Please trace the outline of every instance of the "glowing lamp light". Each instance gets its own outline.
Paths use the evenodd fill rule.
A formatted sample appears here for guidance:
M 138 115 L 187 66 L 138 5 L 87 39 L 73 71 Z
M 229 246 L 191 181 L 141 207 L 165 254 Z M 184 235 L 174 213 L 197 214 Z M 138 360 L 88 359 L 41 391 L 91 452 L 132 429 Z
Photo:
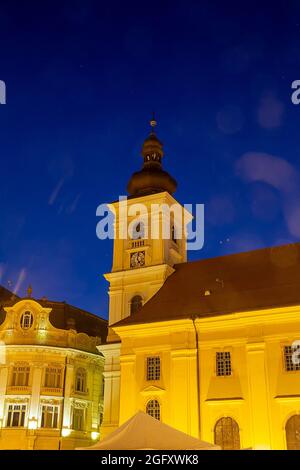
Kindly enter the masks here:
M 92 433 L 91 431 L 91 436 L 92 440 L 98 440 L 99 438 L 99 432 L 97 432 L 93 431 Z
M 34 419 L 30 419 L 28 423 L 28 429 L 33 430 L 37 429 L 37 420 L 33 418 Z
M 254 450 L 271 450 L 271 447 L 269 445 L 265 445 L 261 444 L 262 445 L 258 445 L 254 447 Z
M 64 428 L 61 433 L 62 435 L 62 437 L 68 437 L 70 435 L 71 431 L 69 428 Z

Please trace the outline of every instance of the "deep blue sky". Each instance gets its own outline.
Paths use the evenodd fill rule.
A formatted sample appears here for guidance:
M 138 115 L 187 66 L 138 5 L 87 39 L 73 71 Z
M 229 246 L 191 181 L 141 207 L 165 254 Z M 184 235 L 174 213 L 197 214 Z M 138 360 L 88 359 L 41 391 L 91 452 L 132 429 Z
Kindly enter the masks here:
M 158 122 L 157 134 L 165 144 L 164 166 L 178 181 L 177 198 L 183 203 L 206 203 L 205 245 L 203 251 L 190 253 L 190 259 L 213 256 L 300 239 L 300 218 L 298 194 L 300 145 L 300 108 L 291 103 L 291 82 L 300 78 L 300 3 L 291 1 L 262 2 L 173 1 L 130 2 L 78 0 L 62 1 L 1 1 L 0 5 L 0 78 L 7 84 L 7 104 L 0 106 L 1 177 L 0 190 L 0 282 L 23 295 L 28 284 L 32 283 L 34 296 L 64 300 L 103 316 L 107 314 L 107 284 L 101 275 L 111 269 L 112 242 L 98 240 L 95 235 L 96 219 L 95 212 L 98 204 L 114 200 L 125 191 L 130 174 L 141 167 L 140 147 L 148 132 L 148 121 L 152 110 L 156 110 Z

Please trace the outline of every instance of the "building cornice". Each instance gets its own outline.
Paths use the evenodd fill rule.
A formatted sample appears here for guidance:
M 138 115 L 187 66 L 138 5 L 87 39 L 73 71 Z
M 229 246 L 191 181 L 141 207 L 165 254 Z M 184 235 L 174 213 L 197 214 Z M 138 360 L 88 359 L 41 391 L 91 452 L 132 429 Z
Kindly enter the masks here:
M 15 350 L 19 352 L 23 351 L 24 352 L 36 352 L 37 349 L 40 352 L 45 351 L 43 352 L 51 353 L 55 352 L 61 355 L 71 354 L 78 355 L 82 355 L 87 356 L 100 361 L 100 362 L 104 362 L 104 357 L 96 353 L 93 353 L 82 350 L 65 347 L 52 346 L 38 345 L 12 345 L 10 344 L 5 346 L 6 350 Z

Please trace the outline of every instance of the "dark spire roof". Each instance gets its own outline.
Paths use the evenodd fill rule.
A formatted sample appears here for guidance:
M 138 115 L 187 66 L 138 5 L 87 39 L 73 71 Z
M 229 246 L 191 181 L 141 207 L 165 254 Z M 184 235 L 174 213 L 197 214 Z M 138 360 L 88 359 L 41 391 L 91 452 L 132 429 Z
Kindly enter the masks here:
M 150 135 L 145 139 L 141 153 L 144 161 L 142 170 L 134 173 L 129 182 L 127 188 L 129 195 L 135 197 L 167 191 L 172 194 L 176 191 L 177 183 L 171 175 L 162 169 L 162 159 L 164 155 L 162 142 L 157 138 L 155 131 L 155 127 L 157 123 L 153 116 L 152 120 L 150 121 L 151 129 Z

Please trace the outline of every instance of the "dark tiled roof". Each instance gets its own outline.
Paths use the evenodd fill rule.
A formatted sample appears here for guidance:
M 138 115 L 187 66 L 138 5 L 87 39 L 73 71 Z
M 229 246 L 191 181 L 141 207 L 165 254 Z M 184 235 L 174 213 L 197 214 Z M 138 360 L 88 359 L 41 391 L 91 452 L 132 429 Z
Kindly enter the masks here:
M 175 271 L 166 281 L 159 291 L 136 313 L 118 322 L 115 326 L 188 318 L 195 316 L 223 315 L 233 312 L 243 311 L 300 304 L 300 242 L 276 247 L 190 262 L 174 265 Z M 211 295 L 205 295 L 206 290 Z
M 60 329 L 70 329 L 72 323 L 78 333 L 81 332 L 88 334 L 90 336 L 97 336 L 101 338 L 102 344 L 106 340 L 108 328 L 107 321 L 95 315 L 81 309 L 75 307 L 64 302 L 56 302 L 45 300 L 37 300 L 43 307 L 52 308 L 49 318 L 50 321 L 53 326 Z
M 52 310 L 49 317 L 51 324 L 55 327 L 61 329 L 70 329 L 72 324 L 78 332 L 82 332 L 87 334 L 90 336 L 99 336 L 103 344 L 106 340 L 108 327 L 107 326 L 107 321 L 95 315 L 81 309 L 75 307 L 64 302 L 58 302 L 41 299 L 34 299 L 44 307 L 51 308 Z M 5 288 L 0 285 L 0 325 L 5 320 L 5 313 L 3 309 L 4 306 L 12 305 L 17 302 L 20 298 Z
M 0 285 L 0 324 L 2 324 L 5 318 L 5 313 L 3 309 L 4 306 L 10 305 L 15 302 L 19 299 L 18 296 L 17 296 L 10 291 L 4 287 Z

